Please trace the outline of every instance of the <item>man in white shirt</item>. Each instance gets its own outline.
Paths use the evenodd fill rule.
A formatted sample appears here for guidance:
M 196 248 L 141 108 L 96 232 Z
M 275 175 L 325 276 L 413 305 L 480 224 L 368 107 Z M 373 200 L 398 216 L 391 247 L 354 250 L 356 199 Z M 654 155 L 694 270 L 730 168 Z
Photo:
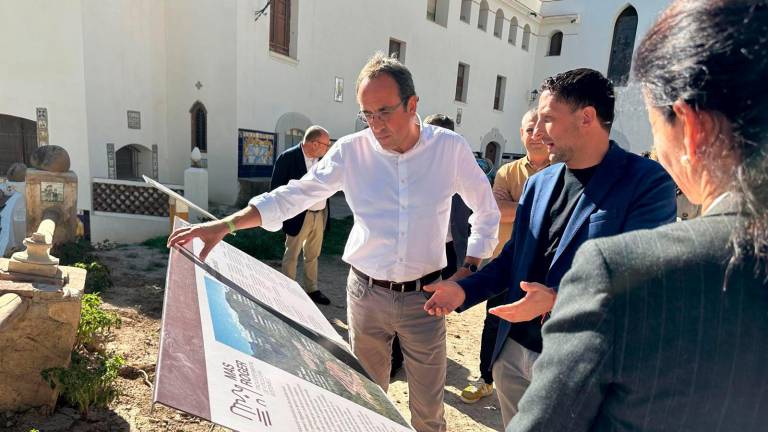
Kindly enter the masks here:
M 418 101 L 410 72 L 398 61 L 380 53 L 373 56 L 360 73 L 357 83 L 357 99 L 361 108 L 360 117 L 369 124 L 370 128 L 339 139 L 320 162 L 301 179 L 252 199 L 248 207 L 222 220 L 180 229 L 169 237 L 169 246 L 199 237 L 206 243 L 201 254 L 202 260 L 215 244 L 235 229 L 262 226 L 270 231 L 279 229 L 280 223 L 342 189 L 355 218 L 342 259 L 352 266 L 347 283 L 348 321 L 352 349 L 376 383 L 386 390 L 389 382 L 391 344 L 395 334 L 399 335 L 404 355 L 410 395 L 411 423 L 417 431 L 445 431 L 443 396 L 446 373 L 446 334 L 444 318 L 427 314 L 423 308 L 426 298 L 421 288 L 438 279 L 442 268 L 446 265 L 445 242 L 452 196 L 457 192 L 473 211 L 465 264 L 451 279 L 458 279 L 475 271 L 480 260 L 490 256 L 497 242 L 499 211 L 484 174 L 477 164 L 468 144 L 460 135 L 442 128 L 422 124 L 416 112 Z
M 282 229 L 286 235 L 285 252 L 282 261 L 282 272 L 295 281 L 299 254 L 303 252 L 304 264 L 303 288 L 315 303 L 325 305 L 330 304 L 330 300 L 317 288 L 318 260 L 321 251 L 324 231 L 328 218 L 327 200 L 321 200 L 304 211 L 282 223 Z M 328 132 L 320 126 L 315 125 L 308 127 L 301 143 L 286 150 L 277 158 L 271 180 L 270 191 L 286 184 L 291 180 L 297 180 L 304 176 L 320 159 L 330 147 L 330 137 Z

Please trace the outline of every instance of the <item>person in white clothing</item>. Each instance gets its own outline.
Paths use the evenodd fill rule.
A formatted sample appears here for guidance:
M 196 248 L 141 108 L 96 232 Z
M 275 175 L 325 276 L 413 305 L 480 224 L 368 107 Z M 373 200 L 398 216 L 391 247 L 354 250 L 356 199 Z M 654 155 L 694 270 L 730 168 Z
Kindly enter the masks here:
M 303 178 L 252 199 L 247 207 L 224 219 L 178 229 L 169 238 L 169 247 L 199 237 L 205 244 L 200 258 L 204 259 L 213 246 L 227 234 L 237 229 L 260 226 L 268 230 L 278 230 L 284 221 L 342 189 L 355 218 L 342 259 L 351 265 L 347 286 L 349 333 L 353 351 L 374 380 L 386 391 L 389 381 L 391 343 L 395 334 L 399 334 L 409 384 L 411 423 L 417 431 L 446 431 L 442 396 L 446 375 L 445 318 L 427 314 L 423 308 L 426 297 L 421 287 L 440 279 L 440 270 L 446 265 L 445 242 L 452 196 L 457 192 L 473 211 L 464 265 L 450 279 L 458 279 L 475 271 L 481 260 L 491 255 L 497 243 L 499 211 L 484 174 L 477 164 L 468 143 L 460 135 L 442 128 L 422 124 L 416 111 L 418 100 L 410 71 L 397 60 L 378 53 L 362 69 L 357 82 L 357 99 L 361 109 L 359 115 L 370 127 L 357 133 L 340 138 L 327 153 Z

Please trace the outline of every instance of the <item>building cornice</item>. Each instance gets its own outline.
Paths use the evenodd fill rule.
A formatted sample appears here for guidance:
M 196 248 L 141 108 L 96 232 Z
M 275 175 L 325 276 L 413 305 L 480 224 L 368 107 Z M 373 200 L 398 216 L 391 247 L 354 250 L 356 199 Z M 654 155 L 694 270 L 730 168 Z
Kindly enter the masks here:
M 540 1 L 536 1 L 538 8 L 536 9 L 532 9 L 524 3 L 518 0 L 500 0 L 500 2 L 506 5 L 518 13 L 526 17 L 538 25 L 580 24 L 580 14 L 562 14 L 546 16 L 541 14 L 541 8 L 542 4 Z
M 545 25 L 572 24 L 580 24 L 580 14 L 558 14 L 560 15 L 541 16 L 540 24 Z

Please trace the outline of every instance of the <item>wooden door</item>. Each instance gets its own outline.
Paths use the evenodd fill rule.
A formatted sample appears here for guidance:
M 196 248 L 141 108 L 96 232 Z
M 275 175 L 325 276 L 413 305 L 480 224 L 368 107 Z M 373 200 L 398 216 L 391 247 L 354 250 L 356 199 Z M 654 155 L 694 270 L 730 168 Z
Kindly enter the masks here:
M 5 176 L 10 166 L 15 163 L 20 162 L 29 165 L 29 159 L 31 155 L 37 147 L 37 130 L 35 121 L 13 116 L 5 115 L 0 114 L 0 176 Z

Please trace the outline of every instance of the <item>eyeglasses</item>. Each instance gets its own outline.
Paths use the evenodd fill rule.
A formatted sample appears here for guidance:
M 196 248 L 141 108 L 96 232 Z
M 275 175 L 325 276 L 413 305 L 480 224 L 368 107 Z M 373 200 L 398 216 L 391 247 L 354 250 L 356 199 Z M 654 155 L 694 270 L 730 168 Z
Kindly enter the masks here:
M 405 99 L 396 105 L 386 107 L 376 112 L 360 111 L 357 116 L 363 123 L 370 124 L 374 119 L 378 119 L 380 121 L 387 122 L 395 111 L 401 106 L 405 103 Z
M 326 143 L 318 140 L 314 140 L 312 141 L 318 144 L 322 145 L 327 148 L 331 146 L 331 144 L 330 142 Z

